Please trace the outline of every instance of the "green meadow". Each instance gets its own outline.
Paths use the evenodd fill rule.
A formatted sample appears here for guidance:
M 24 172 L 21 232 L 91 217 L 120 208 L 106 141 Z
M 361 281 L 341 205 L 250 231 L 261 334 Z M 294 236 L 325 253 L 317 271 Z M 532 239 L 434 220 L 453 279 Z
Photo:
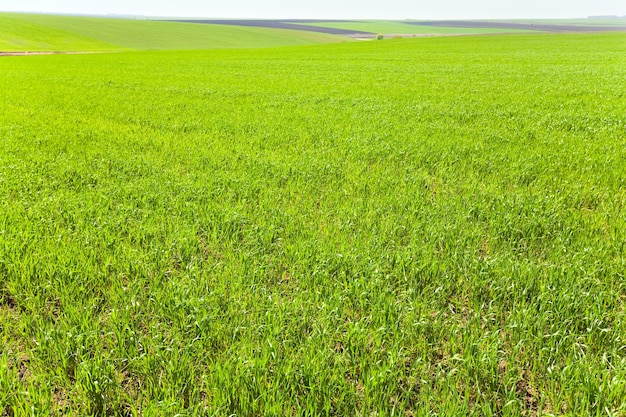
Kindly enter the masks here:
M 514 416 L 561 415 L 622 416 L 626 413 L 626 35 L 620 34 L 449 37 L 355 42 L 267 49 L 132 52 L 0 58 L 0 415 L 5 416 L 431 416 Z M 110 45 L 123 45 L 111 38 L 97 38 Z
M 344 38 L 326 34 L 293 30 L 213 25 L 190 24 L 150 20 L 139 20 L 77 16 L 59 16 L 28 14 L 0 13 L 0 51 L 92 51 L 155 50 L 189 50 L 245 48 L 261 48 L 339 42 L 343 42 Z
M 367 33 L 376 33 L 389 34 L 408 35 L 412 34 L 419 35 L 453 35 L 476 34 L 522 33 L 527 31 L 513 29 L 473 28 L 428 26 L 411 24 L 403 21 L 365 20 L 361 21 L 337 22 L 305 23 L 308 25 L 360 31 Z
M 394 35 L 455 35 L 488 34 L 501 34 L 508 33 L 512 34 L 535 33 L 532 29 L 492 28 L 475 28 L 453 27 L 421 25 L 417 24 L 415 20 L 396 20 L 392 21 L 380 20 L 356 20 L 352 21 L 344 21 L 313 23 L 305 23 L 309 25 L 367 32 Z M 589 26 L 593 27 L 610 26 L 626 30 L 626 18 L 616 18 L 594 19 L 588 18 L 586 19 L 550 19 L 480 20 L 484 22 L 522 24 L 526 25 L 533 24 L 563 26 Z M 465 22 L 472 22 L 471 19 Z
M 514 19 L 510 20 L 504 19 L 496 21 L 502 22 L 521 23 L 551 24 L 559 25 L 592 26 L 614 26 L 626 28 L 626 17 L 615 17 L 613 18 L 588 18 L 566 19 Z

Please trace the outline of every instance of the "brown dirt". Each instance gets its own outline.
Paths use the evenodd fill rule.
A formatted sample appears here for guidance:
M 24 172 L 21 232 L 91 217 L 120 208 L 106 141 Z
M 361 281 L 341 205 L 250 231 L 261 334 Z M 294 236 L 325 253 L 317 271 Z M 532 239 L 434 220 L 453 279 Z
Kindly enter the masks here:
M 286 29 L 310 31 L 315 32 L 348 36 L 360 39 L 366 39 L 375 38 L 377 34 L 369 32 L 363 32 L 352 30 L 307 25 L 307 23 L 330 23 L 353 22 L 344 20 L 317 20 L 295 19 L 276 20 L 262 19 L 249 19 L 245 20 L 235 19 L 224 19 L 214 20 L 173 20 L 174 22 L 187 23 L 210 24 Z M 412 25 L 439 27 L 468 28 L 508 29 L 555 32 L 595 32 L 618 31 L 626 31 L 626 26 L 596 26 L 543 24 L 483 21 L 413 21 L 409 22 L 402 22 Z M 386 34 L 385 37 L 413 37 L 432 36 L 434 35 L 402 34 Z
M 17 308 L 17 303 L 13 297 L 7 292 L 2 291 L 1 293 L 0 291 L 0 308 L 4 307 L 5 308 L 9 310 L 12 310 Z
M 88 54 L 96 52 L 80 51 L 0 51 L 0 56 L 26 56 L 47 55 L 70 54 Z
M 28 356 L 24 355 L 23 356 L 19 358 L 18 364 L 19 368 L 18 373 L 20 381 L 25 381 L 29 379 L 32 377 L 32 373 L 30 369 L 30 359 Z
M 335 20 L 236 20 L 172 20 L 173 22 L 186 23 L 208 24 L 229 25 L 237 26 L 256 27 L 297 30 L 339 35 L 355 35 L 359 34 L 368 35 L 376 35 L 368 32 L 361 32 L 352 30 L 322 27 L 308 25 L 305 23 L 346 22 Z
M 40 51 L 42 52 L 32 51 L 10 51 L 8 52 L 4 51 L 0 51 L 0 56 L 18 56 L 39 55 L 47 55 L 58 54 L 61 52 L 46 52 Z

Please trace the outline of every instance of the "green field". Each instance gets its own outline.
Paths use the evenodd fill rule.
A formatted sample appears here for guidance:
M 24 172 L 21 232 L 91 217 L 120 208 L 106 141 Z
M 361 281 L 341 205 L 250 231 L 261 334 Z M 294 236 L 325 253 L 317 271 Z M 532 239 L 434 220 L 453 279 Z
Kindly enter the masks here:
M 515 29 L 468 28 L 425 26 L 416 25 L 405 23 L 401 21 L 388 21 L 376 20 L 364 21 L 342 22 L 306 23 L 307 25 L 325 27 L 362 31 L 366 33 L 397 34 L 447 35 L 470 34 L 486 34 L 509 33 L 516 33 L 529 32 Z
M 341 42 L 344 38 L 326 34 L 291 30 L 228 26 L 222 25 L 196 25 L 170 22 L 75 16 L 57 16 L 30 14 L 0 13 L 0 51 L 104 51 L 135 50 L 175 50 L 268 47 L 305 45 L 318 43 Z
M 503 22 L 520 23 L 551 24 L 560 25 L 590 26 L 621 26 L 626 28 L 626 18 L 607 18 L 603 19 L 593 18 L 580 18 L 576 19 L 508 19 L 490 20 L 493 21 Z
M 282 416 L 286 415 L 371 416 L 447 416 L 624 415 L 626 411 L 626 46 L 626 34 L 526 35 L 408 39 L 249 50 L 161 51 L 0 58 L 0 416 L 50 415 L 93 416 Z M 121 46 L 111 37 L 98 40 Z
M 453 35 L 476 34 L 501 34 L 508 33 L 512 34 L 527 33 L 542 33 L 537 31 L 523 29 L 501 28 L 471 28 L 438 26 L 416 25 L 408 23 L 409 21 L 360 20 L 347 22 L 335 22 L 307 23 L 307 25 L 362 31 L 366 33 L 372 33 L 406 35 Z M 538 24 L 564 26 L 610 26 L 621 27 L 626 31 L 626 19 L 617 19 L 551 19 L 483 20 L 486 22 L 509 23 L 518 24 Z

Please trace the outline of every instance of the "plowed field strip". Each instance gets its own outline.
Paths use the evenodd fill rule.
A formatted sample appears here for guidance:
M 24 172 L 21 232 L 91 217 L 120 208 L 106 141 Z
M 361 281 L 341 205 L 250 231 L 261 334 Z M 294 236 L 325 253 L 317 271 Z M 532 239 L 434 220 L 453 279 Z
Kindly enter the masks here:
M 282 29 L 301 30 L 315 32 L 338 35 L 370 34 L 370 32 L 366 32 L 344 29 L 333 28 L 313 26 L 297 23 L 295 22 L 312 23 L 321 23 L 326 21 L 302 20 L 303 21 L 295 20 L 217 20 L 173 20 L 174 22 L 189 23 L 212 24 L 258 27 L 278 29 Z

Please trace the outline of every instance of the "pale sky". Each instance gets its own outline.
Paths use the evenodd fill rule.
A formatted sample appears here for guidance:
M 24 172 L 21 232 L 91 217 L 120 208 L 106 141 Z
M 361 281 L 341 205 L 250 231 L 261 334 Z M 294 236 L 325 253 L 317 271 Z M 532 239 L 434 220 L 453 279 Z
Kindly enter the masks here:
M 131 14 L 151 16 L 209 17 L 220 18 L 321 18 L 404 19 L 525 18 L 562 18 L 585 17 L 592 15 L 626 15 L 626 0 L 473 0 L 469 1 L 455 0 L 316 0 L 303 1 L 283 0 L 223 0 L 219 1 L 193 0 L 15 0 L 0 0 L 0 11 L 15 11 L 90 14 Z

